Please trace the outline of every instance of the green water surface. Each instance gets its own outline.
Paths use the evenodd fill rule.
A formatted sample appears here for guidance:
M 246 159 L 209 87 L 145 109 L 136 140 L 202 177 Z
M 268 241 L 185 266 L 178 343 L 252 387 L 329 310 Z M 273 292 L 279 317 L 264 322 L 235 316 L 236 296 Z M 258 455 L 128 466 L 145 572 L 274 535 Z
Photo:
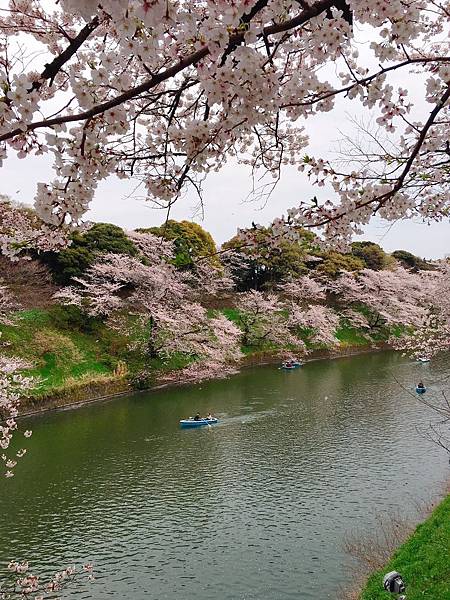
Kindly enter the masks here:
M 447 455 L 418 432 L 430 420 L 430 411 L 420 404 L 412 391 L 420 378 L 429 386 L 429 395 L 440 390 L 450 372 L 448 356 L 421 365 L 389 352 L 329 361 L 312 362 L 293 372 L 284 372 L 273 366 L 247 369 L 229 379 L 126 397 L 69 411 L 50 413 L 26 421 L 34 434 L 27 442 L 28 452 L 11 480 L 0 480 L 0 562 L 27 557 L 35 571 L 45 572 L 90 560 L 95 564 L 96 580 L 92 584 L 80 579 L 65 595 L 74 598 L 156 600 L 257 600 L 338 598 L 340 585 L 345 584 L 347 559 L 341 547 L 348 532 L 372 530 L 378 513 L 398 509 L 409 512 L 417 500 L 426 500 L 437 493 L 449 471 Z M 178 419 L 211 410 L 221 419 L 217 426 L 196 430 L 179 430 Z

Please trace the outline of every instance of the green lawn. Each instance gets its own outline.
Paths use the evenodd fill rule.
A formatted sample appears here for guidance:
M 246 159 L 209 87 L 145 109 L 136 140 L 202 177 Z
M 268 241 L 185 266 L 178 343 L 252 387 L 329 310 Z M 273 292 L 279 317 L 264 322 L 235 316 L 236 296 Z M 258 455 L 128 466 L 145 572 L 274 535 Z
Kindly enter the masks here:
M 84 317 L 77 308 L 55 305 L 48 309 L 35 309 L 22 311 L 16 314 L 14 325 L 0 324 L 0 334 L 6 353 L 26 359 L 31 366 L 27 373 L 37 378 L 37 383 L 32 395 L 36 397 L 51 395 L 52 391 L 59 391 L 66 386 L 70 388 L 76 383 L 90 383 L 102 378 L 115 378 L 118 374 L 127 375 L 132 385 L 139 388 L 149 387 L 158 372 L 174 371 L 184 367 L 192 361 L 192 357 L 179 353 L 167 359 L 150 359 L 142 352 L 130 349 L 142 342 L 143 330 L 139 321 L 134 328 L 130 317 L 130 334 L 126 336 L 107 326 L 99 319 Z M 351 327 L 343 320 L 336 334 L 342 347 L 366 345 L 374 339 Z M 280 346 L 266 341 L 254 346 L 242 346 L 243 355 L 255 355 L 283 350 L 297 353 L 299 349 L 288 345 Z M 327 349 L 313 341 L 313 331 L 306 328 L 299 333 L 308 350 Z M 224 308 L 220 311 L 231 321 L 239 323 L 239 310 L 234 308 Z M 210 310 L 210 316 L 216 314 L 217 310 Z
M 86 319 L 73 307 L 55 306 L 47 310 L 35 309 L 18 312 L 14 317 L 14 323 L 10 325 L 0 324 L 0 333 L 5 352 L 24 359 L 31 365 L 26 374 L 36 377 L 36 384 L 32 392 L 33 397 L 47 396 L 80 382 L 85 383 L 95 382 L 102 378 L 114 378 L 118 375 L 116 369 L 127 376 L 135 387 L 149 387 L 156 373 L 178 370 L 193 360 L 180 352 L 167 359 L 148 359 L 141 352 L 130 349 L 130 344 L 135 338 L 127 337 L 96 319 Z
M 21 312 L 16 315 L 16 320 L 13 326 L 0 325 L 2 340 L 6 345 L 5 350 L 28 361 L 32 367 L 26 372 L 38 380 L 33 395 L 40 396 L 60 387 L 69 379 L 86 379 L 100 375 L 113 375 L 118 359 L 111 358 L 110 347 L 111 340 L 102 330 L 85 332 L 79 330 L 70 312 L 56 308 L 48 310 L 35 309 Z
M 340 343 L 341 347 L 360 346 L 368 345 L 371 341 L 369 337 L 365 337 L 361 331 L 351 326 L 344 322 L 340 326 L 337 330 L 335 334 Z
M 393 570 L 398 571 L 405 580 L 407 600 L 450 600 L 450 494 L 423 524 L 419 525 L 410 539 L 397 550 L 391 561 L 383 570 L 376 573 L 371 576 L 361 596 L 361 600 L 387 600 L 393 596 L 382 589 L 382 581 L 384 574 Z

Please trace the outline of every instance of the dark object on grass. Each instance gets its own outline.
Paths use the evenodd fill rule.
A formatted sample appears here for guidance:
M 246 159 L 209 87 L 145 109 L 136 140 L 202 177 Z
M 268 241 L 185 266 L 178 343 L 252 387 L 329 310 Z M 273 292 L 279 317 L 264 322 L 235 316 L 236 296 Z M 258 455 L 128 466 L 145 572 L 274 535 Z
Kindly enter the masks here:
M 383 582 L 383 586 L 385 590 L 393 594 L 399 594 L 405 592 L 405 584 L 400 574 L 395 571 L 387 573 L 384 577 Z

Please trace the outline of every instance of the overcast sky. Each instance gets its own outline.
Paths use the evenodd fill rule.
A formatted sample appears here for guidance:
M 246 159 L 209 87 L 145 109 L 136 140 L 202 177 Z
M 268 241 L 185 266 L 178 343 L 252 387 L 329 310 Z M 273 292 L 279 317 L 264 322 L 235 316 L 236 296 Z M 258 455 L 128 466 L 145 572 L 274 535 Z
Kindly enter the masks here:
M 194 220 L 210 231 L 217 243 L 222 243 L 234 235 L 238 227 L 249 227 L 253 221 L 266 225 L 302 200 L 317 195 L 320 200 L 330 196 L 326 189 L 312 186 L 304 175 L 292 167 L 285 169 L 281 180 L 265 206 L 261 202 L 247 200 L 251 185 L 248 168 L 235 164 L 228 164 L 221 172 L 211 174 L 204 185 L 204 216 L 198 209 L 198 198 L 191 192 L 172 208 L 171 218 Z M 368 227 L 362 239 L 369 239 L 378 243 L 388 251 L 404 249 L 426 258 L 440 258 L 450 253 L 450 221 L 428 225 L 418 219 L 392 223 L 374 219 Z M 99 186 L 87 218 L 91 220 L 111 222 L 129 229 L 162 224 L 167 213 L 139 198 L 139 192 L 133 193 L 133 185 L 125 181 L 112 177 Z M 51 161 L 46 156 L 21 160 L 12 155 L 3 163 L 1 192 L 19 201 L 31 203 L 38 181 L 48 181 L 52 179 Z M 348 103 L 345 108 L 341 106 L 335 111 L 308 122 L 311 142 L 310 154 L 328 156 L 340 134 L 335 124 L 350 133 L 353 126 L 345 110 L 349 108 Z
M 178 201 L 171 211 L 171 218 L 194 220 L 210 231 L 217 243 L 222 243 L 234 235 L 238 227 L 249 227 L 253 221 L 262 224 L 266 224 L 303 200 L 307 200 L 316 194 L 320 201 L 334 196 L 325 188 L 312 187 L 305 176 L 292 167 L 284 169 L 280 182 L 265 206 L 260 202 L 247 200 L 251 185 L 248 168 L 233 163 L 228 165 L 219 173 L 211 173 L 204 185 L 204 215 L 198 209 L 198 200 L 192 192 Z M 440 258 L 450 253 L 450 221 L 428 225 L 417 220 L 388 223 L 375 218 L 366 229 L 363 238 L 377 242 L 387 250 L 405 249 L 426 258 Z M 112 177 L 99 186 L 87 217 L 91 220 L 111 222 L 126 228 L 143 227 L 162 224 L 167 214 L 139 198 L 139 192 L 133 193 L 134 184 Z M 326 158 L 334 155 L 342 131 L 351 136 L 357 135 L 352 119 L 368 118 L 357 102 L 349 102 L 339 98 L 333 111 L 307 120 L 306 125 L 310 140 L 310 146 L 305 153 Z M 6 194 L 18 201 L 32 203 L 38 181 L 48 182 L 53 178 L 50 156 L 35 157 L 19 160 L 12 153 L 3 165 L 0 193 Z M 392 78 L 392 82 L 407 88 L 416 107 L 415 118 L 425 121 L 432 107 L 423 101 L 423 80 L 417 75 L 405 77 L 406 73 Z M 368 63 L 372 62 L 367 50 L 371 35 L 364 30 L 356 31 L 359 41 L 360 51 Z M 6 1 L 0 0 L 0 6 Z

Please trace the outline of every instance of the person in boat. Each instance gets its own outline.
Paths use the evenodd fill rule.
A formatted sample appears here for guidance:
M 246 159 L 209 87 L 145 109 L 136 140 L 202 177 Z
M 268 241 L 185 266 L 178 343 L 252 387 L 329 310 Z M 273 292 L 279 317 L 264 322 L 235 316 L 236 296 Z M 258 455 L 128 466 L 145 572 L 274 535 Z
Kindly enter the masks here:
M 420 389 L 425 389 L 425 387 L 422 381 L 421 381 L 417 384 L 417 388 Z
M 194 416 L 194 420 L 197 421 L 201 420 L 202 418 L 200 414 L 201 413 L 198 413 Z
M 214 418 L 212 414 L 210 413 L 212 412 L 208 412 L 207 416 L 206 417 L 207 420 L 210 420 Z

